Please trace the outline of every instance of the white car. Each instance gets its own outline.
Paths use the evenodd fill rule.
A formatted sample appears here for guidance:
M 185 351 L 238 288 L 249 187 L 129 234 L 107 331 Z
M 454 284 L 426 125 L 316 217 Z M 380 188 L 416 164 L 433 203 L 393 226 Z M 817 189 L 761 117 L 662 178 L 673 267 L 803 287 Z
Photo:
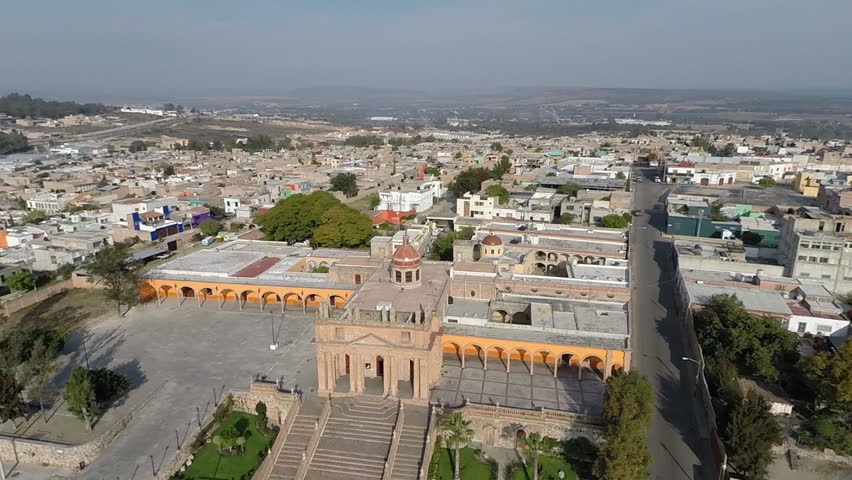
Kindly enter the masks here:
M 654 178 L 654 182 L 657 183 L 661 183 L 661 178 L 658 176 L 657 176 Z

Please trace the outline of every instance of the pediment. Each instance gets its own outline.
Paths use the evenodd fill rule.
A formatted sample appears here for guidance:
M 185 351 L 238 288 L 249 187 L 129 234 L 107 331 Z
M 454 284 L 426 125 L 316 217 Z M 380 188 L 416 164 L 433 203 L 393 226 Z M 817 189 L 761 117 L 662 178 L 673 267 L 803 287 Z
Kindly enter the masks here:
M 361 346 L 373 346 L 388 347 L 392 347 L 397 346 L 392 343 L 374 334 L 371 333 L 350 341 L 349 343 L 350 345 Z

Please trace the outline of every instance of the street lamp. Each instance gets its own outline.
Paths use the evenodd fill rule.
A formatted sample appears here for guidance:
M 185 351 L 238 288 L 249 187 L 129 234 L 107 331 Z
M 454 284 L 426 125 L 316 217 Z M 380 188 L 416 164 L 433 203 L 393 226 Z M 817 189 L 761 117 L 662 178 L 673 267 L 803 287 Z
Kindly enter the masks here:
M 698 383 L 700 374 L 703 367 L 702 363 L 700 361 L 693 359 L 689 357 L 683 356 L 682 359 L 683 361 L 687 361 L 695 363 L 698 367 L 696 374 L 696 380 L 695 378 L 696 386 Z

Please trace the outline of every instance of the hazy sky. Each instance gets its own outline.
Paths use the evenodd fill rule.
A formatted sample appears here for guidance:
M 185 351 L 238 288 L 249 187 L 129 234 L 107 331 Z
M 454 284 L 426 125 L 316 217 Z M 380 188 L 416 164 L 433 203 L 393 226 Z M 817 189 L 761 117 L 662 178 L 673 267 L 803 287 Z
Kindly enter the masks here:
M 852 81 L 852 0 L 379 0 L 247 0 L 242 2 L 211 0 L 56 0 L 3 0 L 3 46 L 0 50 L 0 89 L 24 91 L 155 95 L 259 94 L 281 92 L 294 87 L 341 85 L 414 88 L 541 86 L 700 88 L 850 88 Z

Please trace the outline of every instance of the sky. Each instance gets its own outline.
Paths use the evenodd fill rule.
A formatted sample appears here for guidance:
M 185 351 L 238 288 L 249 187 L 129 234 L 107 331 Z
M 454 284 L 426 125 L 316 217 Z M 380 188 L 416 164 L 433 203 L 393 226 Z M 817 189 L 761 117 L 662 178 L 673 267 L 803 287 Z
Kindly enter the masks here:
M 3 0 L 3 46 L 0 50 L 0 93 L 14 91 L 46 94 L 199 96 L 276 94 L 295 88 L 337 85 L 425 90 L 453 88 L 475 89 L 527 86 L 735 89 L 847 89 L 852 87 L 852 0 L 665 0 L 245 0 L 241 2 L 213 0 L 154 0 L 138 1 L 94 0 Z

